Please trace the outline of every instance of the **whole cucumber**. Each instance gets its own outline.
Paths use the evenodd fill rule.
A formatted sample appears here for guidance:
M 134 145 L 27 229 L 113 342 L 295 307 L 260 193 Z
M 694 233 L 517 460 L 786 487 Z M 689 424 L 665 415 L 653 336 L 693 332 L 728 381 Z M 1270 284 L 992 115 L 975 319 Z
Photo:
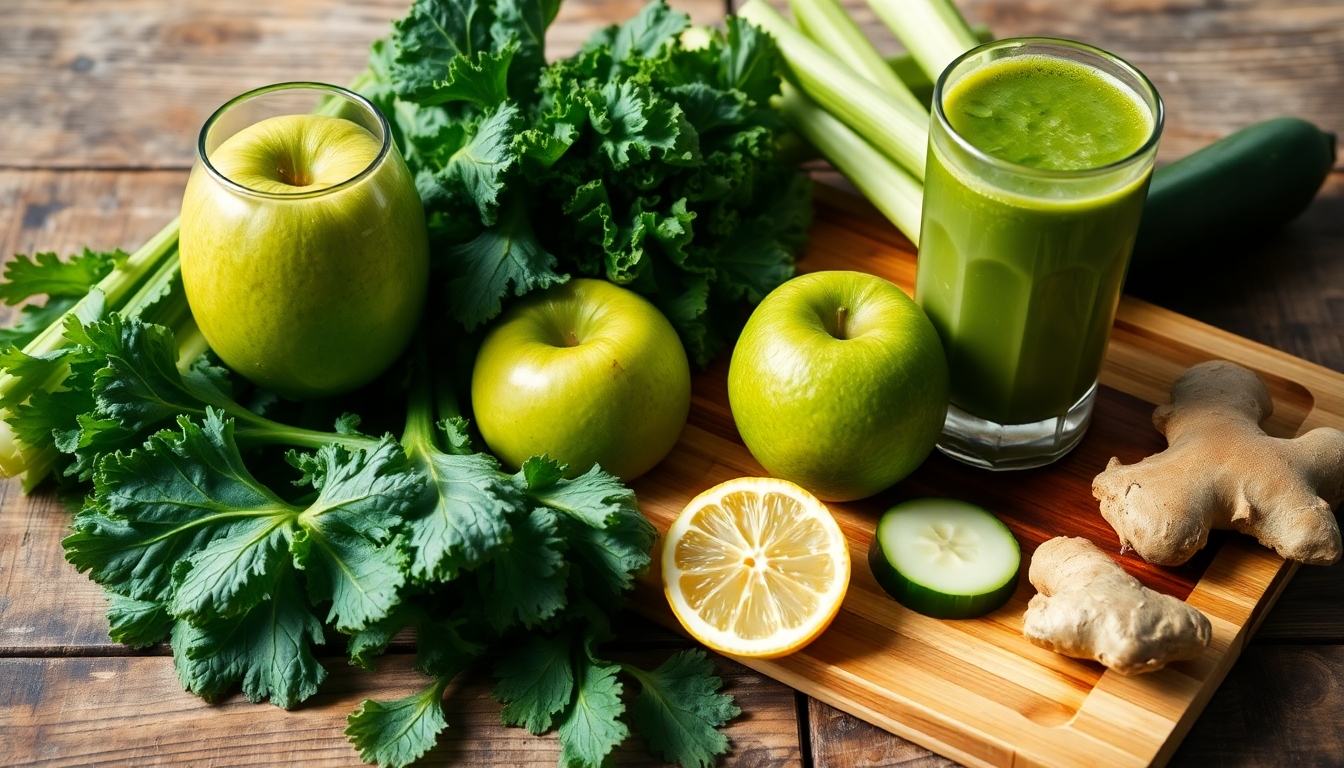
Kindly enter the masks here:
M 1177 273 L 1187 273 L 1204 266 L 1222 255 L 1215 246 L 1245 240 L 1281 227 L 1306 209 L 1332 169 L 1336 158 L 1335 137 L 1304 120 L 1284 117 L 1256 123 L 1154 172 L 1130 265 L 1127 288 L 1154 289 Z

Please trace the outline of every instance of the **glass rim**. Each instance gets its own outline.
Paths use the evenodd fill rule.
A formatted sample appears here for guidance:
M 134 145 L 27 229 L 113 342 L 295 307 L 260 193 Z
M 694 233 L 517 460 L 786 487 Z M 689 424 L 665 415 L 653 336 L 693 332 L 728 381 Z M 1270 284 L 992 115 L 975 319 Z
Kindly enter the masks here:
M 1092 45 L 1062 38 L 1039 36 L 1004 38 L 981 44 L 957 57 L 944 69 L 935 82 L 932 99 L 932 113 L 939 124 L 960 149 L 980 161 L 1000 169 L 1026 176 L 1055 179 L 1082 179 L 1110 174 L 1136 162 L 1153 151 L 1160 139 L 1165 119 L 1165 105 L 1156 87 L 1144 73 L 1121 57 Z M 998 48 L 1018 48 L 1037 43 L 1069 48 L 1098 56 L 1116 65 L 1137 80 L 1153 98 L 1153 121 L 1149 136 L 1140 147 L 1125 157 L 1102 166 L 1079 169 L 1046 169 L 1020 164 L 994 156 L 975 146 L 952 126 L 946 116 L 943 104 L 943 94 L 949 74 L 960 65 L 975 55 Z
M 317 197 L 336 192 L 353 185 L 371 174 L 382 164 L 389 152 L 392 142 L 390 126 L 385 116 L 368 99 L 357 93 L 341 86 L 309 81 L 290 81 L 260 87 L 241 94 L 224 103 L 209 117 L 200 130 L 196 144 L 197 158 L 211 177 L 231 190 L 248 196 L 278 200 L 297 200 Z M 378 153 L 368 165 L 358 173 L 339 183 L 316 190 L 292 192 L 271 192 L 253 189 L 231 179 L 211 163 L 206 148 L 206 142 L 210 132 L 218 120 L 234 108 L 246 102 L 274 93 L 291 90 L 314 90 L 345 99 L 364 109 L 376 117 L 382 134 L 381 145 Z

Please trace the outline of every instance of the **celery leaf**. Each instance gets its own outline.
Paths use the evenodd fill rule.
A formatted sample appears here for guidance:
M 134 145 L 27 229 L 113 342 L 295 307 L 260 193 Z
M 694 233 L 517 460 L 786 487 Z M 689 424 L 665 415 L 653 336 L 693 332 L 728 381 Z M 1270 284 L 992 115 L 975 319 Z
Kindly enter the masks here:
M 357 710 L 349 716 L 345 734 L 358 750 L 364 762 L 375 763 L 386 768 L 404 768 L 420 758 L 436 744 L 438 736 L 448 725 L 443 713 L 442 700 L 445 682 L 438 680 L 422 691 L 399 700 L 388 702 L 365 699 Z
M 600 768 L 612 749 L 628 736 L 628 728 L 620 719 L 625 707 L 621 700 L 622 684 L 617 680 L 618 666 L 601 664 L 581 655 L 576 676 L 576 689 L 572 704 L 564 713 L 558 730 L 561 752 L 559 763 L 562 768 Z
M 493 670 L 498 682 L 492 694 L 494 699 L 504 704 L 500 719 L 506 724 L 525 727 L 529 732 L 539 735 L 551 729 L 555 716 L 571 704 L 574 688 L 574 672 L 571 662 L 571 638 L 563 634 L 549 638 L 534 635 L 523 642 L 508 649 Z
M 19 255 L 7 264 L 4 272 L 5 282 L 0 282 L 0 301 L 13 305 L 33 296 L 46 295 L 52 298 L 63 297 L 80 298 L 87 294 L 92 286 L 112 271 L 116 264 L 127 258 L 127 254 L 119 250 L 99 252 L 85 248 L 83 253 L 63 261 L 54 253 L 38 253 L 31 257 Z
M 723 681 L 714 674 L 714 665 L 703 650 L 696 649 L 675 654 L 655 670 L 648 672 L 626 665 L 622 667 L 641 683 L 641 691 L 630 704 L 633 726 L 648 742 L 651 750 L 661 755 L 666 761 L 679 764 L 683 768 L 712 768 L 717 756 L 728 751 L 728 739 L 716 729 L 741 713 L 730 695 L 719 693 Z

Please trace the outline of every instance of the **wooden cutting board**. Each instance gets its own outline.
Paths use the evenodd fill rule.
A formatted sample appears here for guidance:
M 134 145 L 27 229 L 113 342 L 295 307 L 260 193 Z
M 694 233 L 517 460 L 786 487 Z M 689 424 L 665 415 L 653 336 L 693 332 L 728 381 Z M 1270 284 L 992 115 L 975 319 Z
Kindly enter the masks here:
M 1091 495 L 1091 481 L 1113 455 L 1129 464 L 1166 447 L 1150 420 L 1154 405 L 1167 402 L 1170 383 L 1184 368 L 1207 359 L 1226 358 L 1260 372 L 1273 392 L 1275 411 L 1266 429 L 1285 438 L 1325 425 L 1344 428 L 1344 376 L 1127 296 L 1120 302 L 1091 428 L 1077 450 L 1048 468 L 1003 474 L 973 469 L 935 453 L 914 475 L 873 499 L 829 505 L 849 541 L 853 566 L 851 584 L 840 613 L 827 631 L 806 649 L 779 660 L 737 660 L 829 704 L 958 761 L 977 766 L 1164 765 L 1297 568 L 1245 536 L 1218 533 L 1194 560 L 1176 569 L 1150 566 L 1132 554 L 1120 557 L 1118 540 Z M 926 495 L 953 495 L 986 507 L 1008 523 L 1028 558 L 1040 543 L 1057 535 L 1084 536 L 1102 546 L 1147 586 L 1189 601 L 1212 621 L 1213 640 L 1202 657 L 1150 674 L 1128 679 L 1091 662 L 1069 659 L 1031 645 L 1021 635 L 1022 614 L 1033 593 L 1024 562 L 1017 591 L 1007 606 L 981 619 L 943 622 L 906 610 L 883 593 L 867 567 L 867 552 L 879 514 L 899 500 Z M 696 494 L 730 478 L 765 474 L 738 437 L 726 398 L 727 359 L 695 377 L 690 420 L 675 450 L 657 469 L 634 483 L 642 510 L 662 532 Z M 908 241 L 861 201 L 819 185 L 817 217 L 799 270 L 857 270 L 877 274 L 913 294 L 916 253 Z M 639 584 L 632 606 L 665 625 L 679 628 L 663 599 L 657 560 Z

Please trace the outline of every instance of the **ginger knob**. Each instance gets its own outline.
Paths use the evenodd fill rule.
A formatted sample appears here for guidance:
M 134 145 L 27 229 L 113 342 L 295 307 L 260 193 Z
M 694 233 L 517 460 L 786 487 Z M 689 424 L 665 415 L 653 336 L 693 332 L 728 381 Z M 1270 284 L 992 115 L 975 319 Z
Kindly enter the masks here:
M 1115 457 L 1093 482 L 1093 494 L 1101 502 L 1101 513 L 1119 535 L 1122 546 L 1133 549 L 1147 562 L 1164 565 L 1182 564 L 1206 544 L 1210 528 L 1230 528 L 1252 536 L 1287 559 L 1316 564 L 1334 564 L 1341 556 L 1341 534 L 1332 509 L 1344 495 L 1344 431 L 1321 427 L 1292 440 L 1268 436 L 1259 425 L 1273 413 L 1269 389 L 1256 373 L 1227 361 L 1211 361 L 1188 368 L 1172 385 L 1171 404 L 1158 407 L 1153 416 L 1154 426 L 1166 436 L 1169 448 L 1132 465 L 1122 465 Z
M 1039 593 L 1031 598 L 1023 619 L 1023 634 L 1033 644 L 1070 657 L 1092 659 L 1119 673 L 1127 676 L 1160 670 L 1170 661 L 1196 658 L 1210 642 L 1211 624 L 1202 613 L 1180 600 L 1148 589 L 1090 541 L 1082 538 L 1057 537 L 1042 544 L 1033 555 L 1028 577 Z

